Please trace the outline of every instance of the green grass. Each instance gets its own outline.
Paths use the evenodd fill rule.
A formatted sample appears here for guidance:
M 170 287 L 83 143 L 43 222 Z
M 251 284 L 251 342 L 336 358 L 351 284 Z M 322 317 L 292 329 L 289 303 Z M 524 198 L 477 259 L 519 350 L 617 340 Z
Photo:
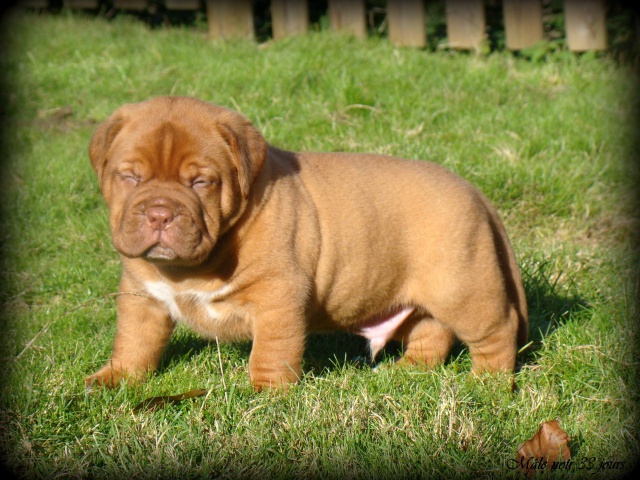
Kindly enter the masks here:
M 543 421 L 557 418 L 569 435 L 574 459 L 595 462 L 595 469 L 552 473 L 555 477 L 609 478 L 632 468 L 638 455 L 638 312 L 635 300 L 637 265 L 633 234 L 638 218 L 632 190 L 637 172 L 629 159 L 632 145 L 636 86 L 631 75 L 607 56 L 554 54 L 534 63 L 502 51 L 484 57 L 442 50 L 435 52 L 392 48 L 386 39 L 353 40 L 322 31 L 299 38 L 260 45 L 246 42 L 210 43 L 202 31 L 177 28 L 153 31 L 124 17 L 112 22 L 63 13 L 55 16 L 19 14 L 8 19 L 1 67 L 6 79 L 2 191 L 2 302 L 0 440 L 4 463 L 25 478 L 82 477 L 103 478 L 516 478 L 506 464 Z M 86 153 L 94 126 L 120 104 L 166 94 L 190 95 L 242 111 L 278 146 L 295 150 L 378 152 L 437 161 L 478 185 L 493 200 L 502 215 L 522 266 L 531 316 L 531 344 L 522 352 L 517 391 L 509 394 L 499 380 L 469 378 L 469 354 L 461 347 L 444 366 L 433 371 L 384 369 L 377 373 L 350 360 L 367 351 L 364 342 L 344 334 L 310 338 L 303 380 L 288 393 L 254 393 L 248 384 L 248 343 L 215 345 L 179 328 L 168 348 L 160 372 L 141 387 L 85 394 L 83 380 L 108 358 L 115 327 L 115 297 L 120 269 L 108 236 L 107 216 Z M 193 388 L 206 388 L 209 395 L 150 413 L 132 413 L 134 405 L 149 396 L 181 393 Z M 625 470 L 594 472 L 605 461 L 624 462 Z

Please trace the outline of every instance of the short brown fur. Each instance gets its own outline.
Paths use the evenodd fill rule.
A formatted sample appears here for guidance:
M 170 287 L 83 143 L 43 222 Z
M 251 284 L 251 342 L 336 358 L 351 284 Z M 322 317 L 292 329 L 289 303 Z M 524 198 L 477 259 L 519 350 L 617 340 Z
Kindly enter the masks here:
M 185 97 L 162 97 L 121 107 L 96 130 L 90 146 L 90 157 L 109 208 L 113 242 L 121 256 L 123 269 L 118 300 L 118 321 L 112 356 L 104 367 L 86 379 L 89 385 L 113 386 L 124 380 L 137 381 L 156 368 L 177 320 L 204 336 L 224 340 L 253 339 L 248 375 L 256 389 L 285 385 L 299 380 L 306 335 L 316 331 L 355 331 L 372 320 L 406 307 L 414 310 L 392 335 L 405 344 L 404 362 L 435 365 L 445 360 L 456 337 L 469 346 L 473 372 L 514 370 L 517 349 L 527 338 L 527 309 L 519 270 L 506 234 L 494 208 L 474 186 L 436 164 L 377 155 L 333 153 L 293 153 L 268 145 L 256 128 L 236 112 Z

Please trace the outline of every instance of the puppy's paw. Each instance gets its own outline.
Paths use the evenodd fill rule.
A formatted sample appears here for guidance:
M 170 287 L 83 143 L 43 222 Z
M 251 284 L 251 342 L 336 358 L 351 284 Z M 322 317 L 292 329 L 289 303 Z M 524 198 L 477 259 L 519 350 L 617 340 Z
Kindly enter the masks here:
M 256 392 L 259 392 L 265 390 L 288 392 L 291 385 L 293 385 L 300 382 L 301 377 L 301 373 L 290 369 L 283 369 L 281 370 L 261 368 L 259 369 L 250 370 L 250 382 Z
M 111 364 L 107 364 L 95 373 L 85 378 L 85 387 L 88 391 L 92 391 L 98 388 L 115 388 L 125 382 L 130 385 L 141 383 L 144 379 L 145 376 L 143 372 L 139 372 L 135 373 L 121 369 L 114 368 Z
M 299 380 L 297 379 L 278 377 L 268 378 L 270 377 L 261 377 L 257 378 L 251 378 L 250 380 L 251 384 L 256 392 L 260 392 L 264 390 L 275 391 L 288 392 L 291 386 L 299 382 Z

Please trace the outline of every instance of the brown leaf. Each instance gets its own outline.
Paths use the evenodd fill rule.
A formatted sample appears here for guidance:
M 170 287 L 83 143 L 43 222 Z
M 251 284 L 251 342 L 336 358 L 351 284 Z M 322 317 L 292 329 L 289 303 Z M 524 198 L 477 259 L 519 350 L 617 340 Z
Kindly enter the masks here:
M 67 106 L 53 108 L 41 110 L 38 110 L 38 118 L 48 118 L 56 120 L 61 120 L 69 117 L 73 115 L 73 108 L 67 105 Z
M 143 410 L 149 411 L 153 411 L 161 407 L 165 407 L 170 404 L 175 404 L 187 399 L 195 398 L 206 395 L 207 390 L 199 389 L 194 389 L 184 393 L 171 396 L 158 396 L 147 398 L 134 407 L 133 412 L 137 413 Z
M 516 460 L 519 470 L 529 478 L 538 470 L 554 468 L 554 463 L 557 467 L 559 462 L 565 461 L 571 458 L 571 454 L 567 442 L 571 439 L 561 427 L 556 419 L 551 421 L 543 422 L 534 436 L 523 444 L 519 449 L 516 456 Z

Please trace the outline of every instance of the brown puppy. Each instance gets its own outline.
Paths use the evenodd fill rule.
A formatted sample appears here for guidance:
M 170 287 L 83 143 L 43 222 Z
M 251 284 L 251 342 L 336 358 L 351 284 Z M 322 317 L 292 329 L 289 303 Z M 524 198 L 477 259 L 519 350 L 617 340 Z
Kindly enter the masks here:
M 373 357 L 392 338 L 401 340 L 405 346 L 404 361 L 434 366 L 445 359 L 456 337 L 468 345 L 474 372 L 513 370 L 518 346 L 527 339 L 527 310 L 519 270 L 501 222 L 487 199 L 475 187 L 436 164 L 377 155 L 294 153 L 270 147 L 252 124 L 238 113 L 187 97 L 163 97 L 123 106 L 99 126 L 90 144 L 90 157 L 109 209 L 112 240 L 121 255 L 123 269 L 118 300 L 117 330 L 111 360 L 87 380 L 87 384 L 113 386 L 124 379 L 141 380 L 147 372 L 156 368 L 177 320 L 210 339 L 253 339 L 249 365 L 250 380 L 257 389 L 299 381 L 306 335 L 312 331 L 347 330 L 369 339 Z

